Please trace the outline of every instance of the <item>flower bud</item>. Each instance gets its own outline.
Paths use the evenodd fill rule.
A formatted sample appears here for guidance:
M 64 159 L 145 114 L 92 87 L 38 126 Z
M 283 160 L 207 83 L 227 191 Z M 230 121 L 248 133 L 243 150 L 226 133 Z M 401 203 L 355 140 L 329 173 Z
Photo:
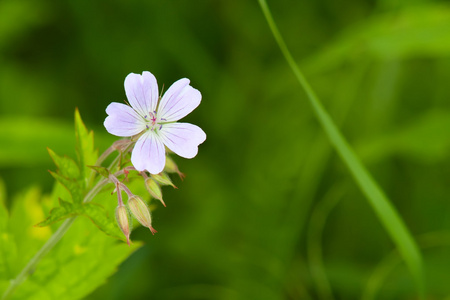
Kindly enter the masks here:
M 140 198 L 136 196 L 131 196 L 133 197 L 130 197 L 127 204 L 133 216 L 144 226 L 149 228 L 152 233 L 153 234 L 157 232 L 151 225 L 151 219 L 150 212 L 147 206 L 144 201 Z
M 127 241 L 127 244 L 130 245 L 130 239 L 129 241 L 130 231 L 130 225 L 128 217 L 128 212 L 127 208 L 123 205 L 119 205 L 116 209 L 115 214 L 118 225 L 121 230 L 126 237 Z
M 165 169 L 163 169 L 169 173 L 177 173 L 180 177 L 182 179 L 186 176 L 181 172 L 179 170 L 175 162 L 168 156 L 166 156 L 166 160 Z
M 175 188 L 177 188 L 173 183 L 170 178 L 167 174 L 168 173 L 163 172 L 159 174 L 153 174 L 151 175 L 154 180 L 158 183 L 162 185 L 170 185 Z
M 161 201 L 161 203 L 165 206 L 166 206 L 162 198 L 162 193 L 161 189 L 157 183 L 156 181 L 151 178 L 147 178 L 145 181 L 145 185 L 151 196 Z

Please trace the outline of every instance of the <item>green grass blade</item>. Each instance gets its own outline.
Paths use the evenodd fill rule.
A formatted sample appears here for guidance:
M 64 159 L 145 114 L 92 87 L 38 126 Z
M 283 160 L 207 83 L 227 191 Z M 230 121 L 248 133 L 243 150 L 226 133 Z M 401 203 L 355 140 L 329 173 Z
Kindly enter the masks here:
M 363 165 L 320 102 L 318 98 L 295 62 L 278 30 L 265 0 L 258 0 L 262 10 L 274 37 L 290 67 L 294 73 L 298 81 L 305 91 L 312 106 L 315 114 L 327 135 L 331 143 L 349 169 L 353 177 L 367 198 L 379 219 L 391 237 L 410 270 L 416 282 L 421 299 L 423 298 L 425 287 L 424 288 L 423 265 L 421 254 L 417 245 L 398 213 L 384 194 L 381 189 Z

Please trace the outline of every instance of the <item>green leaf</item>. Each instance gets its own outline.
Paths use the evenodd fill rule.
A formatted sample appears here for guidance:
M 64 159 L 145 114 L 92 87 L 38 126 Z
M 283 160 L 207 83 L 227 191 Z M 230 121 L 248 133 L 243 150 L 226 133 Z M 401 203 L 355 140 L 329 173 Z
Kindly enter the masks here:
M 108 178 L 110 174 L 110 172 L 107 168 L 100 166 L 87 166 L 90 168 L 95 171 L 101 175 L 106 178 Z
M 51 171 L 49 171 L 54 178 L 68 190 L 71 195 L 74 204 L 75 203 L 81 203 L 83 199 L 82 187 L 80 185 L 79 181 L 78 181 L 74 179 L 67 178 Z
M 76 151 L 81 172 L 83 178 L 89 178 L 90 170 L 88 165 L 95 165 L 97 158 L 97 152 L 94 148 L 94 136 L 93 131 L 88 131 L 82 120 L 78 109 L 76 109 L 75 114 L 75 124 L 76 146 Z
M 83 215 L 87 217 L 102 231 L 106 234 L 120 240 L 125 241 L 124 237 L 122 233 L 116 224 L 115 219 L 110 217 L 106 209 L 102 206 L 98 204 L 94 203 L 87 203 L 80 205 L 75 204 L 59 199 L 60 206 L 55 208 L 50 211 L 50 215 L 43 221 L 37 224 L 36 226 L 43 227 L 48 226 L 62 220 L 75 216 L 79 215 Z
M 17 289 L 14 299 L 35 300 L 50 300 L 54 299 L 63 300 L 70 300 L 81 299 L 96 289 L 99 285 L 104 284 L 106 278 L 115 273 L 119 264 L 123 261 L 141 246 L 141 243 L 135 243 L 129 247 L 124 243 L 117 243 L 116 240 L 105 235 L 95 228 L 91 231 L 86 229 L 86 225 L 93 227 L 87 219 L 79 219 L 72 227 L 57 247 L 47 255 L 37 267 L 32 276 Z
M 120 230 L 116 223 L 115 219 L 111 218 L 105 208 L 98 204 L 92 203 L 88 203 L 83 206 L 83 211 L 84 215 L 88 217 L 100 230 L 109 235 L 125 242 L 126 241 L 123 234 Z
M 86 218 L 77 218 L 61 240 L 56 245 L 39 263 L 28 278 L 19 285 L 10 300 L 49 300 L 53 299 L 64 300 L 82 299 L 94 290 L 100 285 L 104 283 L 107 278 L 117 271 L 119 264 L 140 247 L 141 243 L 135 243 L 130 246 L 106 235 L 100 231 Z M 5 255 L 1 250 L 5 248 L 15 250 L 1 239 L 0 246 L 0 270 L 2 265 L 2 261 L 6 261 L 15 268 L 10 269 L 10 274 L 0 273 L 0 296 L 9 285 L 11 279 L 15 278 L 30 259 L 40 248 L 49 237 L 50 227 L 32 227 L 36 222 L 36 218 L 43 216 L 40 194 L 37 188 L 33 188 L 13 200 L 14 207 L 10 218 L 5 218 L 4 206 L 0 206 L 0 230 L 4 228 L 1 224 L 7 224 L 11 230 L 11 241 L 20 241 L 17 251 L 23 255 L 15 257 L 11 255 Z M 75 204 L 60 200 L 61 206 L 57 208 L 68 210 Z M 0 196 L 2 190 L 0 184 Z M 1 237 L 4 232 L 0 232 Z
M 76 179 L 80 178 L 80 170 L 76 163 L 70 158 L 66 156 L 62 157 L 58 156 L 54 151 L 48 148 L 47 147 L 48 152 L 58 169 L 58 173 L 65 177 L 69 178 Z
M 43 227 L 48 226 L 54 223 L 83 213 L 83 209 L 81 205 L 74 204 L 63 200 L 59 198 L 60 205 L 59 207 L 55 207 L 50 211 L 50 215 L 43 221 L 37 224 L 36 225 L 36 226 Z

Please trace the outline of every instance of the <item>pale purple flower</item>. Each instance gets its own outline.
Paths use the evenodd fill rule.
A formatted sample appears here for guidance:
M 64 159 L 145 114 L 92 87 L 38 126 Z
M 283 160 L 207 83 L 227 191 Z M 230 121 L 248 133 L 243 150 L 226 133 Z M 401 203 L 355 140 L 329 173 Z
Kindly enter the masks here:
M 150 72 L 144 71 L 142 75 L 131 73 L 125 79 L 125 90 L 128 101 L 131 106 L 114 102 L 109 105 L 106 110 L 108 117 L 104 120 L 104 125 L 108 132 L 114 135 L 122 137 L 130 137 L 141 134 L 132 151 L 131 162 L 138 171 L 147 171 L 154 175 L 163 171 L 165 164 L 165 146 L 178 155 L 185 158 L 194 158 L 198 151 L 198 145 L 205 141 L 206 135 L 201 128 L 193 124 L 176 122 L 194 110 L 201 103 L 201 93 L 189 85 L 190 81 L 186 78 L 181 79 L 172 84 L 160 100 L 156 78 Z

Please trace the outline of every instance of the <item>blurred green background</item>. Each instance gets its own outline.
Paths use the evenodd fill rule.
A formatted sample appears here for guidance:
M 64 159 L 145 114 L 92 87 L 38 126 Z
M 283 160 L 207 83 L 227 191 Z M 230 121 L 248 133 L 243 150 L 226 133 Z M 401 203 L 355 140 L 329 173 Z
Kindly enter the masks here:
M 54 169 L 45 147 L 74 157 L 73 114 L 77 106 L 88 127 L 94 129 L 97 146 L 102 152 L 116 139 L 103 128 L 106 106 L 113 101 L 120 102 L 125 99 L 123 80 L 129 72 L 151 71 L 166 90 L 177 79 L 187 76 L 203 96 L 202 104 L 184 120 L 202 126 L 208 137 L 194 160 L 175 158 L 187 178 L 182 182 L 175 177 L 179 190 L 163 189 L 166 207 L 153 211 L 154 225 L 159 234 L 153 236 L 145 229 L 137 228 L 130 238 L 145 241 L 145 246 L 131 256 L 107 282 L 87 299 L 332 299 L 359 299 L 373 288 L 380 299 L 414 299 L 416 291 L 410 274 L 395 254 L 393 244 L 315 120 L 304 93 L 300 88 L 277 47 L 256 1 L 177 1 L 87 1 L 1 0 L 0 5 L 0 177 L 6 183 L 9 198 L 35 184 L 48 194 L 54 182 L 46 169 Z M 450 298 L 450 204 L 448 200 L 450 172 L 450 4 L 446 1 L 279 0 L 268 3 L 291 51 L 324 104 L 349 141 L 396 207 L 420 245 L 424 255 L 429 299 Z

